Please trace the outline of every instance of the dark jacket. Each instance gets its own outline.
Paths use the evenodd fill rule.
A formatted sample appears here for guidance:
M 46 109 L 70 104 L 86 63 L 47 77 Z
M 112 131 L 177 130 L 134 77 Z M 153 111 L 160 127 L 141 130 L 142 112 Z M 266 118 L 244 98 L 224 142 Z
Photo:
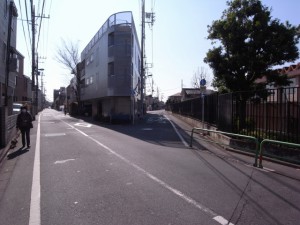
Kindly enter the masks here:
M 32 117 L 30 113 L 28 112 L 24 112 L 26 113 L 21 112 L 17 117 L 17 121 L 16 128 L 21 129 L 29 129 L 33 127 L 32 122 Z

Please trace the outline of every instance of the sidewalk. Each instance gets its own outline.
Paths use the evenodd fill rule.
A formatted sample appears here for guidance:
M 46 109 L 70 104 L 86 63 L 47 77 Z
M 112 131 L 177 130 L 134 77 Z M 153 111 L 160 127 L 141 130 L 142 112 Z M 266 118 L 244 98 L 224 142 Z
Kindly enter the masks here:
M 216 155 L 216 157 L 221 157 L 227 160 L 233 161 L 244 164 L 244 165 L 252 168 L 255 160 L 254 154 L 243 152 L 245 151 L 227 148 L 216 143 L 211 143 L 206 141 L 199 138 L 195 138 L 193 142 L 193 149 L 196 151 L 202 151 L 205 149 L 212 154 Z M 263 169 L 257 167 L 253 167 L 255 168 L 264 172 L 277 174 L 293 179 L 300 180 L 300 165 L 291 164 L 280 161 L 280 162 L 270 158 L 264 157 L 262 161 Z M 174 123 L 185 133 L 185 139 L 190 137 L 193 126 L 170 113 L 166 112 L 165 115 L 167 115 L 172 121 Z M 188 141 L 191 139 L 187 139 Z
M 8 144 L 3 148 L 0 149 L 0 166 L 1 166 L 3 161 L 7 155 L 10 150 L 11 150 L 10 145 L 11 147 L 11 139 Z M 18 140 L 18 144 L 21 140 L 21 134 L 20 137 L 16 140 Z M 16 136 L 16 135 L 12 138 L 14 139 Z M 14 149 L 15 149 L 18 147 L 16 146 Z

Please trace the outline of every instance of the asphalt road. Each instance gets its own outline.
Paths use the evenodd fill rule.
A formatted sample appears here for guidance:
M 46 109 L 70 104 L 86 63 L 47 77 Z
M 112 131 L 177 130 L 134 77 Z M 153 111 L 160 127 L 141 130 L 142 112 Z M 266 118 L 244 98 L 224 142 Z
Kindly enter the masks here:
M 203 225 L 234 224 L 272 225 L 277 224 L 290 225 L 300 224 L 300 180 L 292 176 L 285 176 L 265 170 L 260 170 L 251 166 L 251 158 L 239 157 L 204 143 L 191 150 L 187 145 L 188 137 L 176 119 L 162 112 L 153 113 L 135 124 L 119 125 L 96 124 L 67 116 L 60 112 L 48 109 L 41 112 L 34 124 L 34 128 L 31 132 L 31 150 L 13 150 L 0 168 L 0 225 L 40 225 L 80 224 L 85 225 L 101 224 L 106 225 L 114 224 L 125 225 L 176 225 L 199 224 Z M 289 170 L 293 173 L 300 173 L 300 170 Z

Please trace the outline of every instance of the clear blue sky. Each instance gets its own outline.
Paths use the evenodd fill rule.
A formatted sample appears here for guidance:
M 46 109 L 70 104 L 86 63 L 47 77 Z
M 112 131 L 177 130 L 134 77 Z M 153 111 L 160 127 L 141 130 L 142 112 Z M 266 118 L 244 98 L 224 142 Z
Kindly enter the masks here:
M 208 76 L 207 80 L 212 80 L 212 73 L 209 67 L 203 61 L 207 51 L 211 47 L 211 43 L 207 39 L 207 25 L 211 25 L 212 21 L 220 18 L 223 11 L 227 8 L 226 0 L 146 0 L 146 12 L 151 12 L 152 7 L 156 17 L 152 32 L 146 25 L 146 51 L 148 63 L 153 63 L 153 67 L 149 72 L 153 74 L 154 84 L 154 97 L 159 89 L 159 97 L 166 101 L 167 97 L 180 91 L 182 87 L 191 87 L 193 74 L 201 67 L 207 69 Z M 79 43 L 80 53 L 109 16 L 119 11 L 132 11 L 138 33 L 140 37 L 141 19 L 141 0 L 87 0 L 83 1 L 65 0 L 45 0 L 45 16 L 50 15 L 50 19 L 43 19 L 38 50 L 39 56 L 47 58 L 40 60 L 39 68 L 44 68 L 44 78 L 48 99 L 52 101 L 53 89 L 68 85 L 71 76 L 69 72 L 54 60 L 55 51 L 60 44 L 61 38 Z M 272 8 L 272 16 L 283 22 L 288 21 L 293 25 L 300 25 L 300 19 L 299 12 L 300 0 L 262 0 L 263 4 Z M 18 37 L 17 48 L 25 57 L 25 74 L 31 77 L 31 65 L 30 46 L 27 23 L 18 19 Z M 26 20 L 25 5 L 25 0 L 15 0 L 19 13 L 19 19 Z M 37 14 L 41 14 L 43 1 L 34 0 Z M 37 19 L 38 24 L 41 19 Z M 27 39 L 27 48 L 25 43 Z

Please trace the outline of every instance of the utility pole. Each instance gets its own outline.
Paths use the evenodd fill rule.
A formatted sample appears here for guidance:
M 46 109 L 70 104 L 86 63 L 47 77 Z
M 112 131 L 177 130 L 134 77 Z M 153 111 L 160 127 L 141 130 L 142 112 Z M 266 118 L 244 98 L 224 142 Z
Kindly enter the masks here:
M 145 59 L 145 24 L 147 23 L 153 26 L 154 20 L 155 17 L 153 12 L 151 13 L 145 13 L 145 0 L 142 0 L 142 18 L 141 45 L 141 114 L 143 117 L 144 111 L 144 95 L 146 94 L 145 85 L 145 81 L 146 77 L 145 74 L 145 70 L 149 68 L 150 67 L 146 66 Z M 147 17 L 148 21 L 144 21 Z
M 38 53 L 36 53 L 36 57 L 37 55 L 36 60 L 37 60 L 36 63 L 36 72 L 35 70 L 36 74 L 36 91 L 35 89 L 36 93 L 36 97 L 35 99 L 37 110 L 38 113 L 38 88 L 39 84 L 38 80 L 39 70 L 38 66 L 39 66 L 38 62 L 39 56 L 38 58 Z
M 31 0 L 31 12 L 32 32 L 32 74 L 31 72 L 32 78 L 32 100 L 34 108 L 34 112 L 32 112 L 33 116 L 34 119 L 35 117 L 35 116 L 38 112 L 38 73 L 39 75 L 38 68 L 38 57 L 36 57 L 37 53 L 36 52 L 36 46 L 35 48 L 36 42 L 36 17 L 44 18 L 48 18 L 49 19 L 51 17 L 46 17 L 42 15 L 40 16 L 36 16 L 35 13 L 35 7 L 33 4 L 33 0 Z M 35 84 L 35 80 L 36 78 L 36 82 Z
M 31 73 L 32 77 L 32 88 L 31 86 L 32 92 L 32 106 L 33 112 L 31 112 L 34 119 L 37 112 L 37 103 L 35 100 L 35 74 L 36 70 L 35 61 L 35 37 L 36 33 L 35 24 L 35 8 L 33 4 L 33 1 L 31 0 L 31 11 L 32 35 L 32 66 L 31 70 L 32 69 Z
M 142 0 L 142 22 L 141 39 L 141 116 L 145 115 L 144 114 L 144 78 L 145 74 L 144 61 L 144 57 L 145 39 L 145 0 Z

